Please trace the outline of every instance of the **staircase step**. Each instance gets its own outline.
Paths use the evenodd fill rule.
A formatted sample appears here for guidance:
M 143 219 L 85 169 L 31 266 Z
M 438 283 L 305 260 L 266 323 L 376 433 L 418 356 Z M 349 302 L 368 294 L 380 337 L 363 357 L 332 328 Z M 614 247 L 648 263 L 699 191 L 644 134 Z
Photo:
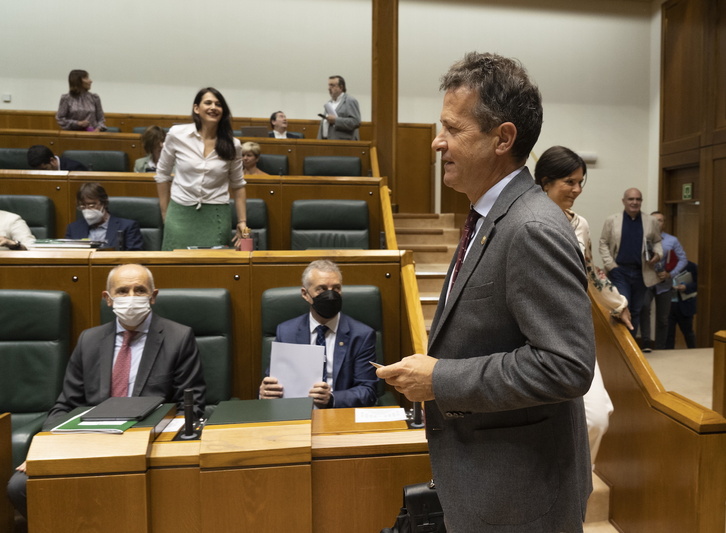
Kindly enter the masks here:
M 397 228 L 411 227 L 416 228 L 424 227 L 451 228 L 455 228 L 454 213 L 434 214 L 417 214 L 393 213 L 394 225 Z
M 446 263 L 448 268 L 448 263 L 456 249 L 456 245 L 437 245 L 416 244 L 406 245 L 403 249 L 414 251 L 414 261 L 417 263 Z
M 460 238 L 460 233 L 458 229 L 454 228 L 400 228 L 396 230 L 396 235 L 399 247 L 406 249 L 408 245 L 422 244 L 441 245 L 457 245 Z

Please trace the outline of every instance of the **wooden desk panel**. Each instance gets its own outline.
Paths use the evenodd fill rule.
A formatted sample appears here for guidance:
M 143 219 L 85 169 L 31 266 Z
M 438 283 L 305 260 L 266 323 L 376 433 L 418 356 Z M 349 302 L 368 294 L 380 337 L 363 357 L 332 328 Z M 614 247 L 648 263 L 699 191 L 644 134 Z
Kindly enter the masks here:
M 27 484 L 28 498 L 28 524 L 30 532 L 76 533 L 81 532 L 92 533 L 147 533 L 148 529 L 147 484 L 145 473 L 130 474 L 29 479 Z
M 0 170 L 0 194 L 25 195 L 39 195 L 48 197 L 53 201 L 55 209 L 55 234 L 49 237 L 63 238 L 66 227 L 70 220 L 67 207 L 71 201 L 75 204 L 75 198 L 70 199 L 70 189 L 68 185 L 68 172 L 62 171 L 55 172 L 45 171 L 23 171 L 21 176 L 14 170 Z
M 184 467 L 182 468 L 150 468 L 148 472 L 149 502 L 149 508 L 151 529 L 152 533 L 198 533 L 202 531 L 202 522 L 200 505 L 201 499 L 201 484 L 200 469 L 196 467 Z
M 91 302 L 89 297 L 90 279 L 88 264 L 91 251 L 65 251 L 61 252 L 43 251 L 0 251 L 0 287 L 8 289 L 59 290 L 68 292 L 71 302 L 71 331 L 70 348 L 74 346 L 82 330 L 87 328 L 92 322 Z
M 0 478 L 3 487 L 7 486 L 7 482 L 13 473 L 12 463 L 11 426 L 11 417 L 10 413 L 0 414 Z M 0 497 L 0 532 L 9 533 L 14 530 L 14 515 L 15 511 L 8 498 Z

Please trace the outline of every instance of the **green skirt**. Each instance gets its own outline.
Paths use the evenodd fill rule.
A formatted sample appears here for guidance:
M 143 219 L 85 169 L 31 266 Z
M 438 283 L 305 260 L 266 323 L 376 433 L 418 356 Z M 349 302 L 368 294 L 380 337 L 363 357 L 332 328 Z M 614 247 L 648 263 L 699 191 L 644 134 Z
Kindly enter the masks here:
M 230 244 L 232 225 L 231 209 L 229 204 L 202 204 L 197 210 L 197 206 L 184 206 L 170 200 L 167 211 L 164 229 L 162 251 L 170 251 L 176 249 L 185 249 L 190 246 L 206 247 L 219 246 L 226 246 Z

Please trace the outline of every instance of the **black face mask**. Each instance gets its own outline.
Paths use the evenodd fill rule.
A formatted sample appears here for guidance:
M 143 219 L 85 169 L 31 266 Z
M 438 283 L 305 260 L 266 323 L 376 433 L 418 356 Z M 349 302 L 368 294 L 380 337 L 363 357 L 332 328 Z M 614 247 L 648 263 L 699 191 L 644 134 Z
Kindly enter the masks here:
M 342 307 L 342 298 L 341 294 L 333 290 L 327 290 L 322 292 L 313 298 L 312 308 L 322 317 L 328 319 L 330 319 L 339 313 Z

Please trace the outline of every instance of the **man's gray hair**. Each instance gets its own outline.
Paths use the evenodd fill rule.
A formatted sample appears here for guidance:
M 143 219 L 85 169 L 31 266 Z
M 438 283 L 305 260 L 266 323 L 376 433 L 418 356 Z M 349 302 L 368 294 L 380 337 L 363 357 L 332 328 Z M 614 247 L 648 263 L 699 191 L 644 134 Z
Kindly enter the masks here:
M 138 264 L 123 264 L 115 267 L 109 272 L 107 279 L 106 287 L 106 291 L 110 293 L 111 291 L 111 280 L 116 271 L 122 267 L 133 265 L 141 268 L 145 270 L 149 280 L 150 286 L 152 293 L 155 289 L 155 285 L 153 275 L 151 271 L 146 267 L 142 265 Z
M 323 272 L 334 273 L 338 275 L 342 284 L 342 274 L 338 266 L 332 261 L 325 259 L 320 259 L 312 262 L 307 266 L 302 275 L 302 285 L 307 289 L 310 284 L 310 277 L 313 270 L 317 270 Z
M 517 135 L 511 153 L 517 162 L 526 160 L 537 141 L 542 128 L 543 114 L 541 95 L 536 85 L 530 81 L 525 69 L 518 60 L 503 57 L 496 54 L 470 52 L 461 60 L 455 63 L 441 79 L 440 90 L 447 91 L 463 87 L 475 91 L 479 97 L 473 113 L 480 125 L 481 131 L 487 133 L 504 122 L 511 122 L 517 127 Z

